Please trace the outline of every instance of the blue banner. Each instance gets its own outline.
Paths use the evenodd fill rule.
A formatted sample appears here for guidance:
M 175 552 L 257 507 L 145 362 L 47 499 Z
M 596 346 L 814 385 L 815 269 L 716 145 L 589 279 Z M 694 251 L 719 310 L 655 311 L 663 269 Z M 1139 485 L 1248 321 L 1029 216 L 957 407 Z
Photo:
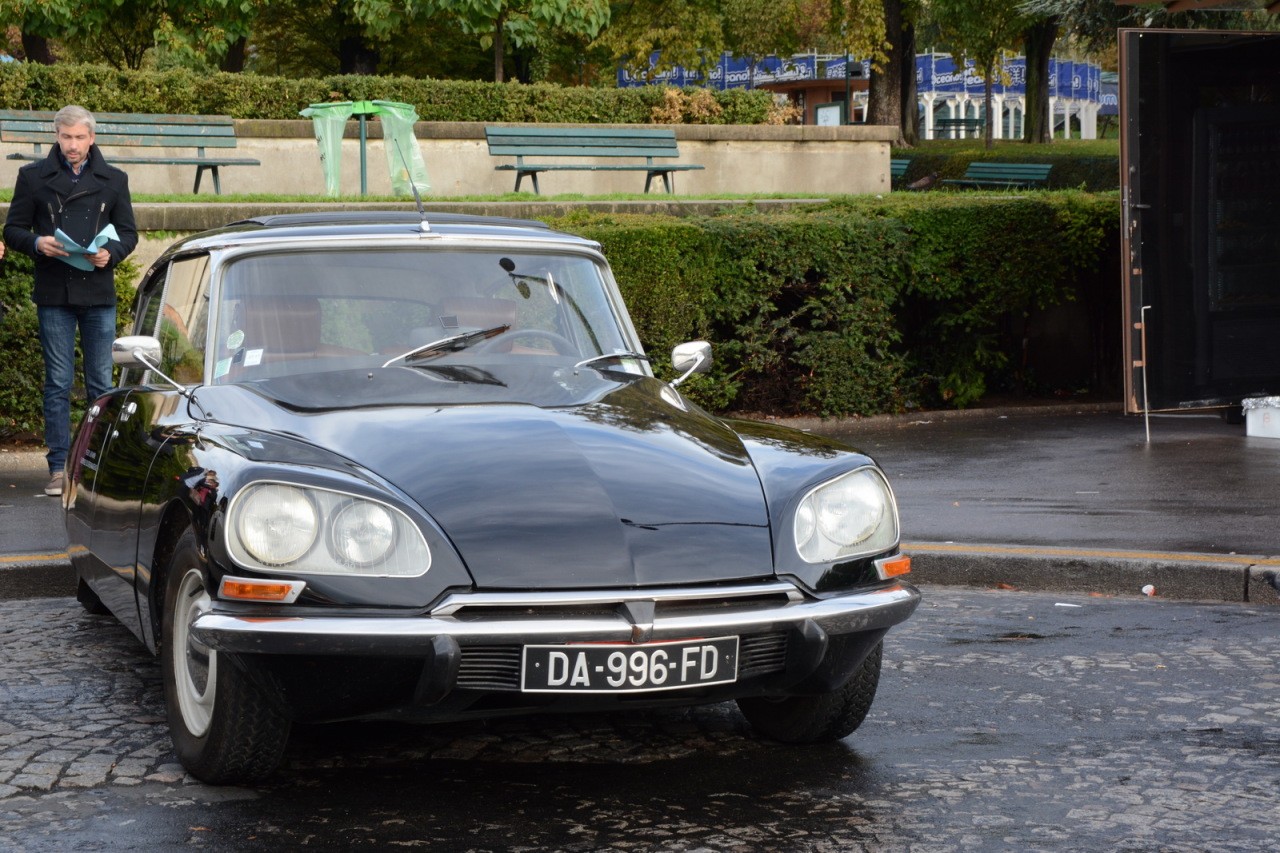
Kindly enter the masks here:
M 618 69 L 617 86 L 624 88 L 648 85 L 703 86 L 716 89 L 749 88 L 765 85 L 823 79 L 846 79 L 846 64 L 850 79 L 867 79 L 871 72 L 869 60 L 847 59 L 842 55 L 799 54 L 786 59 L 770 55 L 754 62 L 725 53 L 703 70 L 687 70 L 677 67 L 656 75 L 651 82 Z M 964 69 L 959 69 L 950 55 L 933 53 L 916 55 L 916 87 L 920 94 L 965 94 L 973 98 L 982 97 L 985 82 L 972 61 L 966 61 Z M 1100 67 L 1091 63 L 1051 59 L 1048 65 L 1050 97 L 1098 102 L 1103 96 Z M 1016 57 L 1006 61 L 991 87 L 994 95 L 1021 96 L 1026 94 L 1026 57 Z M 650 69 L 657 66 L 659 53 L 650 57 Z

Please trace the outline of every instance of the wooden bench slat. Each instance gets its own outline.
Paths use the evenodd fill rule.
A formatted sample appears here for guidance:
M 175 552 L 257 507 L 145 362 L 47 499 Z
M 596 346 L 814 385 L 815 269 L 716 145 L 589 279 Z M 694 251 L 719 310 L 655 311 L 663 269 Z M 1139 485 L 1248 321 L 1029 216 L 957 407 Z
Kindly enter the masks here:
M 621 128 L 595 127 L 485 126 L 486 140 L 490 155 L 516 157 L 516 163 L 494 166 L 497 171 L 516 171 L 515 191 L 519 192 L 523 179 L 531 176 L 535 193 L 540 193 L 538 174 L 544 171 L 642 171 L 647 173 L 645 188 L 647 194 L 654 177 L 660 178 L 668 192 L 672 191 L 671 177 L 674 172 L 704 169 L 702 165 L 655 163 L 654 158 L 675 158 L 680 156 L 674 131 L 668 128 L 625 127 Z M 586 159 L 644 158 L 646 162 L 629 164 L 603 164 L 597 163 L 553 164 L 525 162 L 525 157 L 560 157 Z
M 220 194 L 219 166 L 262 165 L 258 159 L 245 157 L 208 157 L 204 149 L 232 149 L 237 147 L 234 120 L 228 116 L 110 113 L 96 113 L 95 143 L 102 147 L 196 149 L 197 155 L 173 156 L 116 155 L 107 157 L 112 163 L 197 166 L 193 192 L 197 193 L 205 170 L 212 172 L 216 193 Z M 34 151 L 10 153 L 6 159 L 35 161 L 44 159 L 48 152 L 41 146 L 54 144 L 53 111 L 0 110 L 0 142 L 33 144 Z

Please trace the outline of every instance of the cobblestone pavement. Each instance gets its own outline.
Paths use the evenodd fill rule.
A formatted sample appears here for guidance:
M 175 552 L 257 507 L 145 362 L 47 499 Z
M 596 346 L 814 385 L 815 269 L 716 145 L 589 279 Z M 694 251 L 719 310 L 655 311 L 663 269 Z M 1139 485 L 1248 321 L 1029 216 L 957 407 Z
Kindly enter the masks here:
M 863 729 L 836 746 L 795 748 L 756 740 L 732 705 L 645 714 L 522 719 L 428 727 L 356 724 L 299 729 L 286 768 L 271 783 L 255 789 L 209 787 L 186 777 L 170 752 L 156 665 L 129 634 L 109 618 L 87 616 L 70 598 L 0 602 L 0 850 L 352 849 L 696 851 L 1023 850 L 1223 851 L 1274 850 L 1280 822 L 1280 626 L 1274 608 L 931 587 L 917 616 L 889 635 L 880 695 Z

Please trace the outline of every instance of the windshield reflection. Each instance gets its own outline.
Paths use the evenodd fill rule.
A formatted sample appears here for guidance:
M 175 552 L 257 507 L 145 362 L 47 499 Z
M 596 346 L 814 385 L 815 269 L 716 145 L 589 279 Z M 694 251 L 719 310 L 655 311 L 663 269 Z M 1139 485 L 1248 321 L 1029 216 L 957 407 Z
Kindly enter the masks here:
M 214 385 L 346 370 L 419 369 L 429 362 L 433 367 L 464 365 L 492 371 L 506 365 L 544 363 L 553 369 L 606 357 L 610 369 L 649 376 L 639 345 L 618 313 L 622 302 L 593 258 L 575 255 L 425 248 L 372 248 L 264 253 L 234 259 L 224 268 L 216 307 Z

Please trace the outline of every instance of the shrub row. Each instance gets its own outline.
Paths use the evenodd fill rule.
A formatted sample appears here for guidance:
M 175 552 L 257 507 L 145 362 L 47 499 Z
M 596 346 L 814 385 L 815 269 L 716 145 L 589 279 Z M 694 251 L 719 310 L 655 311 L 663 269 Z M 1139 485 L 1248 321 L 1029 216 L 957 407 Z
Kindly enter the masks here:
M 930 193 L 848 198 L 793 213 L 738 213 L 701 219 L 573 213 L 550 224 L 600 241 L 611 261 L 643 341 L 661 366 L 661 354 L 681 340 L 704 338 L 715 343 L 716 363 L 711 375 L 690 382 L 690 393 L 709 408 L 791 415 L 847 416 L 892 412 L 920 406 L 967 406 L 994 389 L 1038 390 L 1022 355 L 1022 332 L 1028 315 L 1083 296 L 1110 306 L 1117 292 L 1118 197 L 1072 191 L 999 196 Z
M 97 112 L 220 114 L 245 119 L 296 119 L 300 110 L 311 104 L 351 100 L 385 100 L 412 104 L 423 121 L 512 122 L 759 124 L 771 121 L 772 95 L 764 91 L 688 89 L 673 94 L 659 86 L 628 89 L 565 87 L 548 84 L 495 83 L 349 75 L 312 79 L 293 79 L 247 74 L 198 74 L 182 69 L 163 71 L 123 71 L 96 65 L 5 63 L 0 64 L 0 103 L 10 109 L 52 110 L 73 102 Z
M 1115 156 L 1082 157 L 1065 147 L 1061 153 L 1043 153 L 1041 148 L 1034 154 L 1012 154 L 1008 148 L 997 150 L 975 157 L 972 150 L 949 151 L 945 149 L 893 149 L 893 158 L 909 159 L 910 163 L 903 182 L 909 183 L 934 173 L 941 179 L 953 179 L 962 177 L 971 162 L 988 160 L 1009 162 L 1047 163 L 1053 166 L 1048 178 L 1048 187 L 1052 189 L 1076 189 L 1094 192 L 1119 190 L 1120 181 L 1119 158 Z
M 611 261 L 638 330 L 660 373 L 666 373 L 664 353 L 681 340 L 706 339 L 715 345 L 713 373 L 693 378 L 684 388 L 707 408 L 784 415 L 865 415 L 940 405 L 969 406 L 990 389 L 1034 382 L 1020 356 L 1022 320 L 1027 314 L 1092 293 L 1110 307 L 1119 266 L 1113 262 L 1119 222 L 1117 197 L 1068 191 L 1001 196 L 931 193 L 849 198 L 787 213 L 738 212 L 706 217 L 575 213 L 548 220 L 552 226 L 599 241 Z M 0 296 L 12 309 L 0 335 L 0 435 L 39 431 L 41 368 L 34 307 L 29 303 L 30 260 L 12 253 L 0 282 Z M 121 326 L 128 320 L 128 294 L 123 294 Z

